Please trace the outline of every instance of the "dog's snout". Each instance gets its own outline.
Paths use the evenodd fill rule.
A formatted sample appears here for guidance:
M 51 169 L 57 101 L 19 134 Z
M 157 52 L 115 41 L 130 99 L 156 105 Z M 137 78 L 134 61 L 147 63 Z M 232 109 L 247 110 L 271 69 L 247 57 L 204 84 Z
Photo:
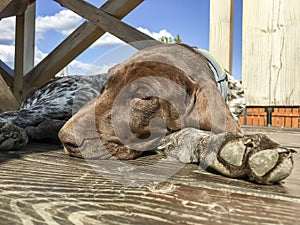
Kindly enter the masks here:
M 58 136 L 63 145 L 65 152 L 72 156 L 81 157 L 81 155 L 78 143 L 77 143 L 75 138 L 73 134 L 63 129 L 62 128 L 59 132 Z

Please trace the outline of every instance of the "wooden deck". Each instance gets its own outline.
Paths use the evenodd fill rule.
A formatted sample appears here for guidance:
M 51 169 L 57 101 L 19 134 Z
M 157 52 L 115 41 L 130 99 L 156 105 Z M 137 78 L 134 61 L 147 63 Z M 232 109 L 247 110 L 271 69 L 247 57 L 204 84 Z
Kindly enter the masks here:
M 130 169 L 124 173 L 119 173 L 115 166 L 115 162 L 106 162 L 104 167 L 95 169 L 86 161 L 70 157 L 64 154 L 59 146 L 39 143 L 32 143 L 23 150 L 16 152 L 1 152 L 0 157 L 1 178 L 0 183 L 0 224 L 100 224 L 227 224 L 300 224 L 300 134 L 299 130 L 263 129 L 265 130 L 244 128 L 245 132 L 263 131 L 276 140 L 283 144 L 298 150 L 295 156 L 295 168 L 291 176 L 280 185 L 266 186 L 254 184 L 246 181 L 240 181 L 198 170 L 197 165 L 185 165 L 177 173 L 161 183 L 149 178 L 147 173 L 155 171 L 161 172 L 177 166 L 173 163 L 164 161 L 160 155 L 151 155 L 129 162 L 125 162 L 128 168 L 141 168 L 146 165 L 145 169 L 141 172 L 142 176 L 135 176 Z M 126 171 L 126 166 L 121 169 Z

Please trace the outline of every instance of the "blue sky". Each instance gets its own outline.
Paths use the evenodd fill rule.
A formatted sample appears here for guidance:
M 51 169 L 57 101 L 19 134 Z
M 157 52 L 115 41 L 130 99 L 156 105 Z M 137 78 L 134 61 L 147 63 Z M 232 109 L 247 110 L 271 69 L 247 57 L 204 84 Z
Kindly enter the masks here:
M 184 43 L 201 48 L 209 49 L 209 0 L 146 0 L 122 20 L 123 21 L 157 38 L 162 35 L 168 35 L 173 36 L 180 35 Z M 36 41 L 36 57 L 35 62 L 38 63 L 48 53 L 53 49 L 73 30 L 84 20 L 72 13 L 67 11 L 57 3 L 51 0 L 39 0 L 37 3 L 37 17 L 36 28 L 37 32 Z M 89 65 L 101 64 L 100 61 L 105 61 L 102 66 L 108 68 L 115 62 L 107 62 L 119 55 L 119 62 L 134 53 L 131 48 L 124 48 L 119 40 L 107 35 L 79 56 L 75 60 L 69 67 L 70 74 L 81 74 L 85 71 L 89 70 Z M 13 53 L 14 39 L 12 34 L 14 27 L 14 18 L 0 20 L 0 58 L 13 68 Z M 239 79 L 241 78 L 241 22 L 242 0 L 235 0 L 235 21 L 233 75 Z M 89 0 L 90 3 L 99 7 L 106 1 L 104 0 Z M 121 49 L 125 54 L 119 54 Z

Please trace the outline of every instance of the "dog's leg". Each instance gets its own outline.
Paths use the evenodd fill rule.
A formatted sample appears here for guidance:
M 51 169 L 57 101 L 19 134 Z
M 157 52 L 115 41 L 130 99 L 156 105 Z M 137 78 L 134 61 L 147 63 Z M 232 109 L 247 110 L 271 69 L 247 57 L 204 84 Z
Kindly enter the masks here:
M 38 141 L 45 140 L 50 141 L 56 143 L 60 143 L 60 142 L 58 138 L 58 133 L 61 128 L 65 123 L 66 122 L 65 120 L 47 119 L 46 119 L 37 126 L 29 126 L 25 128 L 26 133 L 28 136 L 30 140 L 34 140 Z
M 39 110 L 35 108 L 33 109 L 22 109 L 18 111 L 13 111 L 5 112 L 0 114 L 1 127 L 0 132 L 0 143 L 3 143 L 1 149 L 4 150 L 14 150 L 19 149 L 27 143 L 28 139 L 37 141 L 44 140 L 50 141 L 59 142 L 57 134 L 59 130 L 64 124 L 66 120 L 52 119 L 51 116 L 55 117 L 50 112 Z M 66 115 L 67 120 L 71 115 Z
M 237 178 L 247 178 L 259 183 L 266 184 L 276 183 L 286 178 L 291 173 L 293 166 L 292 154 L 293 150 L 282 147 L 277 143 L 269 139 L 267 136 L 260 134 L 247 135 L 243 136 L 238 134 L 226 133 L 216 135 L 210 132 L 198 130 L 193 128 L 187 128 L 168 135 L 158 148 L 163 150 L 164 154 L 175 158 L 184 163 L 200 163 L 201 167 L 205 168 L 209 167 L 226 176 Z
M 29 126 L 35 126 L 39 124 L 50 116 L 49 114 L 50 113 L 45 110 L 43 110 L 42 105 L 40 108 L 36 107 L 32 109 L 21 109 L 18 111 L 12 111 L 4 112 L 0 114 L 0 118 L 5 119 L 3 120 L 9 121 L 19 127 L 24 128 L 25 128 Z
M 17 150 L 21 148 L 27 144 L 28 138 L 24 130 L 24 129 L 21 128 L 15 125 L 10 122 L 0 118 L 0 150 Z

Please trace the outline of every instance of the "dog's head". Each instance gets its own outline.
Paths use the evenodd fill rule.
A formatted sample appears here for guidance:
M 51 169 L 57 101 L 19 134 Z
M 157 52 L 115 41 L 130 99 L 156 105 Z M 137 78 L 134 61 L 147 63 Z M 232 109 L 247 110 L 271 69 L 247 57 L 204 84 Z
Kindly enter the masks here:
M 137 157 L 144 151 L 155 148 L 167 134 L 185 127 L 193 127 L 205 130 L 210 130 L 216 133 L 227 131 L 236 132 L 240 131 L 216 85 L 213 75 L 208 65 L 208 61 L 191 48 L 181 45 L 163 45 L 144 49 L 123 63 L 110 69 L 108 77 L 106 90 L 99 96 L 88 103 L 75 114 L 64 126 L 59 133 L 59 137 L 68 153 L 75 156 L 91 158 L 108 158 L 115 157 L 121 159 L 131 159 Z

